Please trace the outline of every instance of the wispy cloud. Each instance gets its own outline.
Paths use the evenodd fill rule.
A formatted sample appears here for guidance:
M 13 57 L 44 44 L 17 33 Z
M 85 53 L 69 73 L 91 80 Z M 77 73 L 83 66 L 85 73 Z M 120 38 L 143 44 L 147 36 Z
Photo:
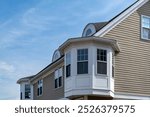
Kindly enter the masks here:
M 4 73 L 2 72 L 11 73 L 15 71 L 15 70 L 14 66 L 10 64 L 3 61 L 0 61 L 0 74 Z

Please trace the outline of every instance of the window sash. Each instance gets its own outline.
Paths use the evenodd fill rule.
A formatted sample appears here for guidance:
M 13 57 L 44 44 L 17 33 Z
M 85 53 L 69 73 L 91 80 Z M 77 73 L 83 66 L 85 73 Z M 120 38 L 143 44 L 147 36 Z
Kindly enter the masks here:
M 71 64 L 68 64 L 66 67 L 66 77 L 72 76 L 71 75 Z
M 88 61 L 83 61 L 85 62 L 77 62 L 77 74 L 88 74 Z
M 101 62 L 97 61 L 97 72 L 98 74 L 102 74 L 107 75 L 107 63 L 105 62 Z
M 150 17 L 146 16 L 142 16 L 142 33 L 141 31 L 142 35 L 142 38 L 146 39 L 150 39 Z
M 88 60 L 88 49 L 78 49 L 77 52 L 77 61 L 84 61 Z

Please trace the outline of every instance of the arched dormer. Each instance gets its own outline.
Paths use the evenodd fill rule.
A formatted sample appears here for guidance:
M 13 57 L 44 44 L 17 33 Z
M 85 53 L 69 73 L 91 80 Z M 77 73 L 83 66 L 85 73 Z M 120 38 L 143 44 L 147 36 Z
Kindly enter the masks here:
M 52 62 L 53 62 L 60 58 L 61 56 L 60 51 L 59 50 L 55 50 L 55 51 L 52 58 Z
M 83 31 L 82 36 L 83 37 L 92 36 L 96 31 L 95 26 L 91 23 L 90 23 L 86 25 Z
M 91 36 L 104 27 L 108 22 L 100 22 L 96 23 L 90 23 L 86 25 L 83 31 L 82 36 L 82 37 L 86 37 Z

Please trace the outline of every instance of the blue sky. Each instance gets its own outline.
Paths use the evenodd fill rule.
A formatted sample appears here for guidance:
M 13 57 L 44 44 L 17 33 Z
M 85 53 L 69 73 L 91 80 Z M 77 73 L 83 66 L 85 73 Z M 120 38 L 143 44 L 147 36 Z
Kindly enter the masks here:
M 0 0 L 0 52 L 0 99 L 19 99 L 19 85 L 16 84 L 16 82 L 19 78 L 27 76 L 36 74 L 46 66 L 51 63 L 51 58 L 54 51 L 62 43 L 69 38 L 74 37 L 80 37 L 83 29 L 87 23 L 95 22 L 108 21 L 123 10 L 137 0 Z

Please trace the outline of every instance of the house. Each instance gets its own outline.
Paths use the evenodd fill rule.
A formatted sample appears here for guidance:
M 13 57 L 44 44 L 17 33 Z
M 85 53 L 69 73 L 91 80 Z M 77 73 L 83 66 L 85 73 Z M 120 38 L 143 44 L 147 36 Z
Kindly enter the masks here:
M 150 99 L 150 33 L 150 0 L 137 0 L 137 1 L 115 17 L 109 21 L 106 22 L 92 23 L 87 24 L 83 30 L 82 37 L 74 38 L 69 39 L 57 48 L 53 55 L 52 59 L 52 63 L 35 75 L 30 77 L 22 78 L 17 81 L 21 88 L 20 92 L 21 96 L 21 99 L 46 100 L 66 99 L 79 100 L 85 100 L 118 99 Z

